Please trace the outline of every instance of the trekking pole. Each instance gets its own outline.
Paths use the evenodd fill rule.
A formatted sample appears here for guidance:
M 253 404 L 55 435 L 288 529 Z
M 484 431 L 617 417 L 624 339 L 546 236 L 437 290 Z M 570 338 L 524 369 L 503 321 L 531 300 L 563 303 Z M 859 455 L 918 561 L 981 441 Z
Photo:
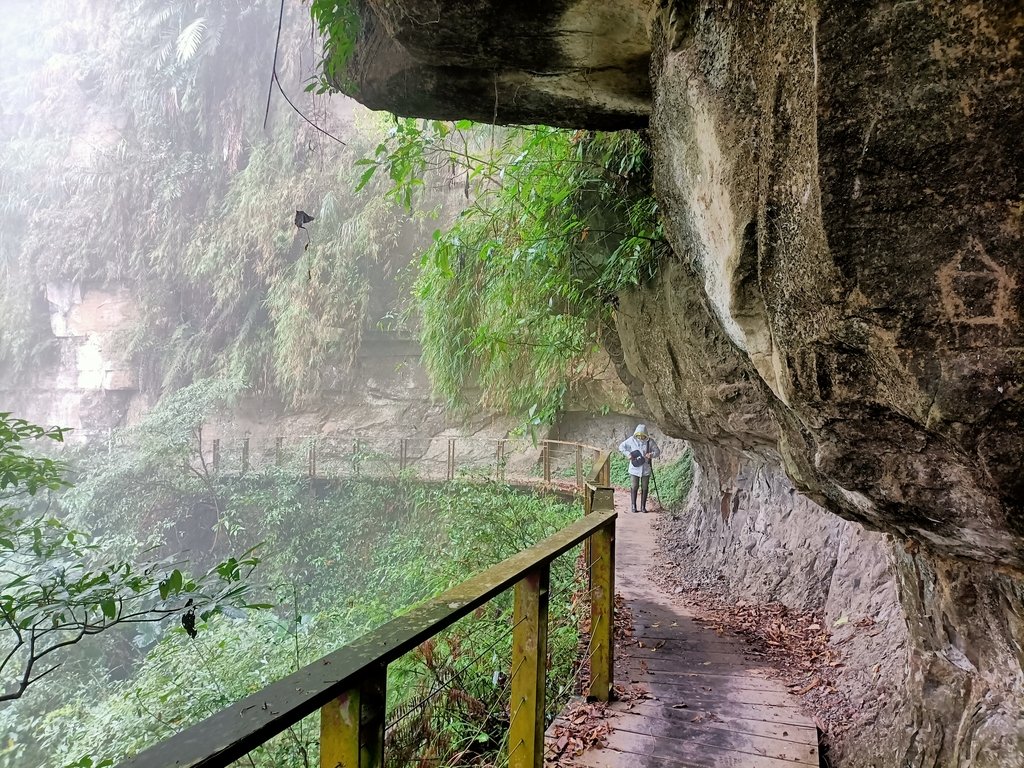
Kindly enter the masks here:
M 657 499 L 660 507 L 664 510 L 664 506 L 660 498 L 660 493 L 659 495 L 653 464 L 653 458 L 648 459 L 651 470 L 651 481 L 656 499 Z

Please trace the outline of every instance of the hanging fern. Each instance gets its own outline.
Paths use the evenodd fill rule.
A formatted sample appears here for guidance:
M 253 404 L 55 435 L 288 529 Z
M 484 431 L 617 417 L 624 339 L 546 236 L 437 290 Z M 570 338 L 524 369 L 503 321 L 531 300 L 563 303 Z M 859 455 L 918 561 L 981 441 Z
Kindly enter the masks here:
M 176 44 L 178 64 L 186 64 L 194 58 L 203 42 L 207 27 L 206 17 L 199 17 L 185 27 L 178 36 Z

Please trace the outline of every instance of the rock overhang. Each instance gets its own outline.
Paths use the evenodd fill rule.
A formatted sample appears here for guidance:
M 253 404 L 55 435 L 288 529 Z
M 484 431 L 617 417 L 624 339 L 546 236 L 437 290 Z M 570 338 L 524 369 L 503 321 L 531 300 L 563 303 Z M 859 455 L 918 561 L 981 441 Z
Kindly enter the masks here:
M 356 97 L 371 106 L 414 116 L 609 129 L 650 126 L 656 158 L 655 185 L 676 259 L 633 302 L 680 308 L 656 328 L 635 328 L 620 318 L 624 362 L 642 399 L 669 434 L 757 453 L 783 466 L 800 489 L 839 514 L 923 543 L 937 553 L 1024 569 L 1024 397 L 1021 144 L 1011 139 L 1023 133 L 1022 51 L 1011 44 L 1024 30 L 1024 13 L 1014 6 L 770 2 L 726 3 L 571 2 L 506 4 L 473 0 L 438 5 L 424 0 L 367 0 L 359 6 L 364 25 L 350 67 Z
M 498 0 L 458 0 L 441 4 L 419 0 L 366 0 L 358 4 L 360 27 L 356 49 L 348 64 L 344 89 L 367 106 L 401 115 L 439 119 L 467 119 L 504 124 L 542 123 L 556 126 L 610 130 L 646 127 L 651 106 L 649 29 L 654 4 L 641 0 L 611 3 L 600 0 L 538 0 L 511 3 Z

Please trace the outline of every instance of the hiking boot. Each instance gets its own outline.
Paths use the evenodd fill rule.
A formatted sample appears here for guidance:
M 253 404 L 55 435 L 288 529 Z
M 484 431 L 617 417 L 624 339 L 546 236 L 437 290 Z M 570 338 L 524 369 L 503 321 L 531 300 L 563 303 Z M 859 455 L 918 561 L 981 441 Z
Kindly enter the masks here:
M 637 513 L 637 509 L 634 507 L 635 508 L 631 508 L 630 512 L 634 514 Z

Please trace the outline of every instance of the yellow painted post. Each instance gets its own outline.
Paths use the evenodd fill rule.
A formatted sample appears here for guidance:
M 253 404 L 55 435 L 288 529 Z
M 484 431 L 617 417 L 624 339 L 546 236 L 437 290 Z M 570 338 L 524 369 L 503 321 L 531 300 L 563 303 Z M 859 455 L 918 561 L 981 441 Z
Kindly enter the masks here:
M 615 587 L 614 568 L 615 564 L 614 550 L 615 530 L 613 521 L 590 536 L 592 561 L 591 568 L 591 673 L 589 698 L 608 702 L 614 679 L 614 601 Z M 595 499 L 595 510 L 607 509 L 599 491 Z
M 545 717 L 545 684 L 547 664 L 547 640 L 549 581 L 549 566 L 544 562 L 516 584 L 514 594 L 514 620 L 510 711 L 511 715 L 509 742 L 509 768 L 540 768 L 543 764 Z
M 584 541 L 584 555 L 585 565 L 587 569 L 588 589 L 592 587 L 591 575 L 592 555 L 591 536 Z M 591 514 L 593 510 L 594 489 L 589 483 L 584 485 L 583 491 L 584 501 L 584 515 L 586 516 Z
M 384 746 L 386 683 L 386 666 L 382 666 L 368 674 L 359 684 L 321 708 L 320 768 L 384 768 Z

